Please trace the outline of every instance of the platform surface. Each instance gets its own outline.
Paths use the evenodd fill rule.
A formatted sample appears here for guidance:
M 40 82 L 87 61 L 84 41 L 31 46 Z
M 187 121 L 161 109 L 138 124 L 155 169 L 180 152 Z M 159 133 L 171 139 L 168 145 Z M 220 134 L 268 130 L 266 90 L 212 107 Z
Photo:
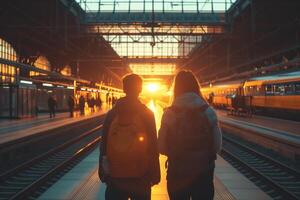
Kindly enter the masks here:
M 86 111 L 84 116 L 80 115 L 78 111 L 74 113 L 74 117 L 70 117 L 70 113 L 57 113 L 55 118 L 49 118 L 49 114 L 43 114 L 36 118 L 25 119 L 17 120 L 0 120 L 0 144 L 1 144 L 25 137 L 31 135 L 32 135 L 53 129 L 61 127 L 88 119 L 96 117 L 102 115 L 106 113 L 108 109 L 104 106 L 102 109 L 92 112 Z
M 87 157 L 38 198 L 40 200 L 69 200 L 73 199 L 84 200 L 104 200 L 105 184 L 100 181 L 98 177 L 98 168 L 99 150 L 96 149 Z M 216 162 L 215 177 L 214 176 L 215 189 L 215 200 L 231 200 L 235 199 L 248 200 L 267 200 L 271 198 L 263 192 L 245 177 L 219 156 Z M 152 188 L 152 200 L 168 200 L 168 197 L 166 183 L 166 171 L 164 165 L 166 158 L 167 157 L 160 155 L 161 175 L 161 182 Z M 163 110 L 161 107 L 155 106 L 153 102 L 149 102 L 148 107 L 154 112 L 157 126 L 159 129 L 161 117 Z
M 226 111 L 218 110 L 216 110 L 219 117 L 222 118 L 232 119 L 250 123 L 261 126 L 271 129 L 288 133 L 298 135 L 300 136 L 300 122 L 282 119 L 263 116 L 254 115 L 251 117 L 242 117 L 230 115 L 227 115 Z
M 269 117 L 259 116 L 253 115 L 253 117 L 241 117 L 237 116 L 227 115 L 225 111 L 217 110 L 218 118 L 220 122 L 252 131 L 268 136 L 277 138 L 288 142 L 294 144 L 300 145 L 300 122 L 274 118 Z
M 106 185 L 99 180 L 98 175 L 98 166 L 99 150 L 95 150 L 80 163 L 57 182 L 37 199 L 42 200 L 104 200 Z M 214 182 L 215 184 L 215 200 L 232 200 L 236 199 L 245 200 L 267 200 L 271 198 L 264 193 L 245 177 L 220 157 L 217 158 L 216 165 Z M 152 187 L 152 200 L 169 200 L 166 187 L 164 163 L 165 157 L 161 155 L 160 159 L 162 179 L 159 185 Z

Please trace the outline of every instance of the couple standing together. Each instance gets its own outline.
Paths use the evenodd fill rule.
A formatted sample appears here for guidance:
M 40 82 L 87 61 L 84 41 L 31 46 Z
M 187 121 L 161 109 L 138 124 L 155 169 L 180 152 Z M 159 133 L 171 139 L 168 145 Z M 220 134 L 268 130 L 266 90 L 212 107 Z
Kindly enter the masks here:
M 117 101 L 116 105 L 109 111 L 104 122 L 100 148 L 99 171 L 99 177 L 107 186 L 105 194 L 106 200 L 151 200 L 151 187 L 160 182 L 160 176 L 159 153 L 167 156 L 167 160 L 165 164 L 167 171 L 167 188 L 169 196 L 171 200 L 206 200 L 213 199 L 214 193 L 213 177 L 214 173 L 216 154 L 221 149 L 221 133 L 215 112 L 207 103 L 201 94 L 198 82 L 194 75 L 189 71 L 181 71 L 176 75 L 174 85 L 174 98 L 170 107 L 166 108 L 163 114 L 161 125 L 157 139 L 155 120 L 152 112 L 143 104 L 139 101 L 138 97 L 142 89 L 142 80 L 138 75 L 134 74 L 127 75 L 123 80 L 123 89 L 126 94 L 126 96 Z

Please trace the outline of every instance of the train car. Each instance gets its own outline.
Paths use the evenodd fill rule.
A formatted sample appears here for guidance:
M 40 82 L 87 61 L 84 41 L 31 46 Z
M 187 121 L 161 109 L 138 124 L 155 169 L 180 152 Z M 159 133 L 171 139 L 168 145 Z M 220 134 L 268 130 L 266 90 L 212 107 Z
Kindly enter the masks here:
M 221 83 L 213 84 L 207 87 L 203 87 L 202 86 L 201 91 L 205 99 L 209 102 L 216 107 L 225 108 L 234 106 L 232 105 L 232 101 L 233 97 L 237 95 L 242 96 L 243 94 L 243 85 L 245 80 L 237 80 L 235 81 L 225 82 Z
M 258 109 L 278 110 L 287 111 L 293 111 L 300 112 L 300 71 L 296 71 L 298 72 L 294 72 L 276 75 L 271 76 L 255 77 L 245 81 L 243 88 L 244 90 L 244 95 L 251 97 L 251 107 Z
M 246 80 L 242 80 L 220 83 L 207 87 L 203 87 L 201 90 L 203 95 L 212 105 L 216 107 L 248 112 L 257 111 L 267 111 L 267 113 L 276 114 L 284 114 L 288 113 L 292 119 L 296 116 L 300 114 L 300 71 L 293 72 L 267 76 L 254 77 Z
M 33 117 L 35 116 L 37 112 L 36 107 L 36 86 L 33 82 L 26 80 L 21 80 L 14 84 L 0 84 L 0 118 L 17 118 L 15 119 L 22 118 Z

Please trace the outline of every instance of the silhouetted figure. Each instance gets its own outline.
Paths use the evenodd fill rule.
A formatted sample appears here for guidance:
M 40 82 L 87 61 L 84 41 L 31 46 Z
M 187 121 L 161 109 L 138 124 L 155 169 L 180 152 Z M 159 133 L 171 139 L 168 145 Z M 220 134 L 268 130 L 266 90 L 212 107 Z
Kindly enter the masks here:
M 98 95 L 96 102 L 96 105 L 100 110 L 102 106 L 102 101 L 100 97 Z
M 92 108 L 93 112 L 95 112 L 96 102 L 96 98 L 92 97 Z
M 106 94 L 106 104 L 109 104 L 109 99 L 110 93 L 108 91 Z
M 114 106 L 117 100 L 117 99 L 113 94 L 112 96 L 112 106 Z
M 85 100 L 83 96 L 81 95 L 79 99 L 79 106 L 80 114 L 83 115 L 84 115 L 85 107 Z
M 104 122 L 101 143 L 100 147 L 99 174 L 100 179 L 107 184 L 105 195 L 106 200 L 124 200 L 129 198 L 133 200 L 150 200 L 151 196 L 151 186 L 159 183 L 160 179 L 159 155 L 157 149 L 156 127 L 153 113 L 143 104 L 139 101 L 138 97 L 142 89 L 142 80 L 138 75 L 132 74 L 126 76 L 123 80 L 123 88 L 126 96 L 118 100 L 116 104 L 108 113 Z
M 93 112 L 94 112 L 95 101 L 94 97 L 93 97 L 89 99 L 88 102 L 89 107 L 92 113 Z
M 200 87 L 196 78 L 190 71 L 180 71 L 175 78 L 174 91 L 174 99 L 171 106 L 165 109 L 163 116 L 159 133 L 158 145 L 160 153 L 168 157 L 167 174 L 167 187 L 170 200 L 186 199 L 197 200 L 212 200 L 214 196 L 214 187 L 213 180 L 215 164 L 216 154 L 221 149 L 222 134 L 219 127 L 215 111 L 210 107 L 204 99 L 200 91 Z
M 108 102 L 109 108 L 112 104 L 112 97 L 110 95 L 108 98 Z
M 214 94 L 212 91 L 209 95 L 208 102 L 211 106 L 212 105 L 214 101 Z
M 50 118 L 55 117 L 55 112 L 57 104 L 56 100 L 52 97 L 54 96 L 49 96 L 48 101 L 48 106 L 49 110 Z
M 74 115 L 74 109 L 75 105 L 74 98 L 71 96 L 69 96 L 68 100 L 68 104 L 70 115 L 70 117 L 73 117 Z

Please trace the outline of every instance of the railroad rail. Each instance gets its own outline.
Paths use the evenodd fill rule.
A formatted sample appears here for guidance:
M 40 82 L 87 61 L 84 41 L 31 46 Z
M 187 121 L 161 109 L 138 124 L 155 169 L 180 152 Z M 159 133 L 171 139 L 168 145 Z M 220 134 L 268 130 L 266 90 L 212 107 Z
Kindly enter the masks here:
M 24 163 L 0 175 L 0 200 L 13 199 L 27 199 L 37 194 L 39 190 L 43 190 L 45 185 L 50 182 L 57 176 L 58 176 L 67 169 L 82 159 L 84 156 L 98 145 L 101 138 L 97 132 L 103 127 L 100 125 L 88 131 L 87 131 L 75 138 L 47 152 Z
M 291 199 L 300 199 L 300 173 L 299 171 L 284 164 L 245 145 L 239 142 L 224 135 L 223 138 L 223 149 L 221 153 L 221 156 L 230 163 L 241 172 L 244 174 L 264 191 L 273 198 L 286 200 Z

